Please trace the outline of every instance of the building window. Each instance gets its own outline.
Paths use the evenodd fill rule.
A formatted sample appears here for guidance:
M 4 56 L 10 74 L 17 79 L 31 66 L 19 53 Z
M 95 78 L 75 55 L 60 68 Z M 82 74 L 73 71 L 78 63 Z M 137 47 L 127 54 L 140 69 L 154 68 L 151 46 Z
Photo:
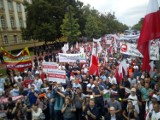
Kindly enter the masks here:
M 23 22 L 21 18 L 20 17 L 19 22 L 20 28 L 23 28 Z
M 4 30 L 6 27 L 5 20 L 3 16 L 1 16 L 1 25 Z
M 11 0 L 8 0 L 8 8 L 9 10 L 13 10 Z
M 4 42 L 5 44 L 9 44 L 8 37 L 6 34 L 4 37 Z
M 17 12 L 20 12 L 21 10 L 20 4 L 18 3 L 16 4 L 17 8 Z
M 11 24 L 11 27 L 14 28 L 15 27 L 14 22 L 14 18 L 12 16 L 10 20 Z
M 3 8 L 3 2 L 4 1 L 0 0 L 0 9 Z
M 18 40 L 17 35 L 14 35 L 14 43 L 18 43 Z

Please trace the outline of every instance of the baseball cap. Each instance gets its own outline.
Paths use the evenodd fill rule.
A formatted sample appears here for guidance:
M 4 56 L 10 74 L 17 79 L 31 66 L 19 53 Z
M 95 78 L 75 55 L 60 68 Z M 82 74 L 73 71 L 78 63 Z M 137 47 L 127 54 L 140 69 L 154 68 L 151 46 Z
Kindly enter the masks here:
M 133 88 L 132 87 L 131 92 L 136 92 L 136 90 L 137 89 Z

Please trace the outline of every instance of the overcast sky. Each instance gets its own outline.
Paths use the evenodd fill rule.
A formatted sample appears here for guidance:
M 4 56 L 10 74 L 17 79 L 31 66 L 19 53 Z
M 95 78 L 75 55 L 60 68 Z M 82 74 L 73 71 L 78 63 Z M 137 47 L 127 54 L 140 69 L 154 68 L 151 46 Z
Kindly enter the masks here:
M 102 13 L 111 12 L 115 12 L 116 18 L 121 22 L 126 24 L 130 26 L 132 26 L 137 23 L 140 19 L 141 18 L 145 16 L 148 3 L 149 0 L 78 0 L 81 1 L 86 5 L 88 4 L 92 5 L 90 6 Z M 160 6 L 160 0 L 158 0 L 159 4 Z

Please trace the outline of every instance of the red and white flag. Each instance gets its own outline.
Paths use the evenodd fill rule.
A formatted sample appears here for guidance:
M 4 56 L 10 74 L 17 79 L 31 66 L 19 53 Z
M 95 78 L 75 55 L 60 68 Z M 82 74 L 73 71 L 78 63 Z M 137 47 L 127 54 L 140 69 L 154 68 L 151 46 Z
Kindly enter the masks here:
M 128 74 L 128 69 L 125 58 L 124 60 L 122 60 L 116 70 L 116 78 L 118 83 L 121 83 L 123 76 L 127 76 Z
M 89 69 L 89 73 L 90 75 L 94 75 L 98 76 L 99 75 L 98 64 L 98 57 L 94 55 L 92 55 L 91 58 L 91 65 Z
M 138 42 L 138 47 L 137 45 L 138 50 L 142 53 L 144 57 L 143 59 L 142 70 L 146 70 L 149 71 L 150 69 L 150 64 L 149 66 L 150 59 L 149 54 L 150 42 L 152 40 L 159 39 L 160 37 L 160 12 L 158 4 L 158 1 L 156 0 L 149 0 L 149 2 L 146 16 L 145 16 L 142 27 L 140 35 Z
M 120 63 L 116 70 L 116 75 L 115 76 L 118 83 L 121 83 L 123 76 L 123 68 L 121 64 Z
M 89 74 L 92 75 L 97 75 L 98 77 L 99 74 L 98 63 L 99 65 L 98 58 L 96 55 L 96 50 L 94 46 L 94 44 L 93 42 L 92 51 L 91 59 L 90 63 Z

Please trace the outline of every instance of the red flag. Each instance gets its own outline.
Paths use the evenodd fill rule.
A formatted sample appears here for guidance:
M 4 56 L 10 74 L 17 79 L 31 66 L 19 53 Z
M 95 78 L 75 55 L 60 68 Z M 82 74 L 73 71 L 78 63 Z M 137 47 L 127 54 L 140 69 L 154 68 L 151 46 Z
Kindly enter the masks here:
M 117 67 L 116 71 L 116 75 L 115 76 L 118 83 L 120 84 L 122 80 L 123 76 L 123 69 L 121 64 Z
M 97 75 L 98 76 L 99 75 L 98 68 L 98 57 L 97 57 L 94 55 L 92 55 L 91 58 L 91 65 L 89 69 L 89 74 L 92 75 Z
M 138 42 L 138 47 L 137 45 L 138 50 L 142 53 L 144 57 L 143 59 L 142 70 L 146 70 L 148 71 L 150 70 L 149 61 L 150 63 L 149 50 L 149 45 L 151 44 L 149 44 L 151 40 L 156 40 L 154 39 L 160 38 L 160 13 L 158 5 L 158 1 L 156 0 L 150 0 L 148 6 L 147 13 L 144 19 L 144 21 L 142 27 L 141 32 Z

